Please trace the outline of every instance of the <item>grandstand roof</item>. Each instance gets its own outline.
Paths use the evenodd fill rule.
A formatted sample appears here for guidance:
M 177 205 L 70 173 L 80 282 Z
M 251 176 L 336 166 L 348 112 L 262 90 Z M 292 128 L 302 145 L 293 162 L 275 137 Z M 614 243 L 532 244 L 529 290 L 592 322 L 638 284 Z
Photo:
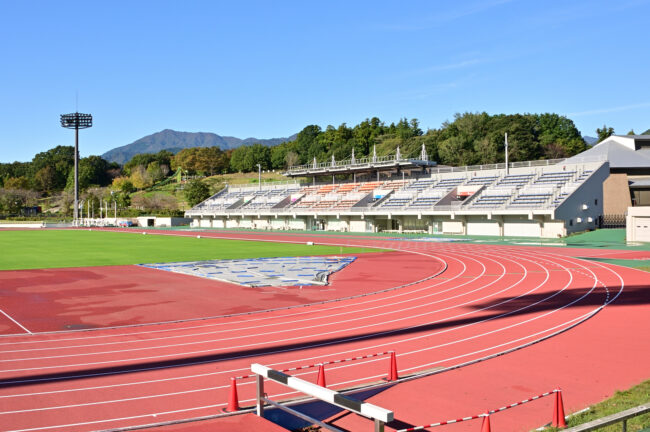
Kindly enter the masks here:
M 636 141 L 640 139 L 635 136 L 612 136 L 589 149 L 579 154 L 565 160 L 564 163 L 577 163 L 587 158 L 601 158 L 608 161 L 611 168 L 650 168 L 650 150 L 643 148 L 636 150 L 626 142 L 620 142 L 622 137 L 626 141 Z M 640 135 L 642 141 L 650 140 L 650 135 Z

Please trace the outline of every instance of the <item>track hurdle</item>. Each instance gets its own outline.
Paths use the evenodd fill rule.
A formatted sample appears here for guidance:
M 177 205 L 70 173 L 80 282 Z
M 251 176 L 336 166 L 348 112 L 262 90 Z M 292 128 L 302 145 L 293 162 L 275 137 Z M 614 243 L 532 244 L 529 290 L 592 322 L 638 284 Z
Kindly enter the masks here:
M 278 370 L 281 372 L 289 372 L 315 368 L 319 368 L 317 381 L 320 386 L 325 387 L 325 376 L 324 365 L 343 363 L 387 355 L 390 355 L 389 370 L 385 381 L 395 381 L 399 379 L 396 361 L 396 354 L 394 350 L 381 352 L 348 358 L 334 360 L 282 369 Z M 221 410 L 225 412 L 234 412 L 240 410 L 238 400 L 237 385 L 237 381 L 245 379 L 254 378 L 257 374 L 246 375 L 231 377 L 231 381 L 229 397 L 227 408 Z
M 269 404 L 327 429 L 339 431 L 339 429 L 321 422 L 266 398 L 264 391 L 264 378 L 269 379 L 320 400 L 374 420 L 374 432 L 384 432 L 385 423 L 392 421 L 395 417 L 393 412 L 377 406 L 356 399 L 336 391 L 325 388 L 318 385 L 256 363 L 251 365 L 251 371 L 256 375 L 256 399 L 257 415 L 263 417 L 265 404 Z

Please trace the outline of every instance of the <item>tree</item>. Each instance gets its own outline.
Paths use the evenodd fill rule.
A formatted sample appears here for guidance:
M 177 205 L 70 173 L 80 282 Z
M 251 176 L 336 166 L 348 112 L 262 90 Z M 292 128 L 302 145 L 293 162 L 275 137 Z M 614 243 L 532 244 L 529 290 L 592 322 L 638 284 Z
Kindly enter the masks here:
M 55 148 L 36 154 L 32 160 L 29 169 L 30 177 L 34 178 L 37 172 L 48 166 L 54 170 L 54 176 L 52 190 L 62 190 L 66 185 L 70 172 L 72 172 L 74 167 L 74 147 L 70 146 L 57 146 Z
M 152 185 L 152 180 L 146 170 L 142 166 L 138 166 L 131 169 L 132 173 L 130 179 L 133 185 L 137 189 L 143 189 L 148 187 Z
M 38 193 L 34 191 L 22 189 L 4 189 L 0 191 L 0 214 L 15 215 L 20 213 L 24 206 L 33 206 L 37 204 Z
M 128 194 L 133 192 L 136 190 L 133 184 L 129 178 L 125 177 L 118 177 L 113 180 L 111 187 L 114 191 L 116 191 Z
M 154 183 L 158 182 L 164 178 L 163 172 L 161 168 L 161 165 L 156 161 L 152 161 L 147 167 L 146 171 L 148 175 L 152 182 L 153 183 Z
M 598 136 L 598 142 L 600 142 L 614 134 L 614 129 L 605 125 L 604 124 L 602 128 L 595 129 Z
M 9 178 L 4 181 L 4 188 L 7 189 L 17 190 L 20 189 L 29 189 L 29 180 L 24 175 L 20 177 L 15 177 Z
M 286 166 L 289 167 L 295 166 L 299 161 L 299 157 L 298 154 L 292 151 L 290 151 L 286 153 L 285 158 Z
M 185 188 L 184 195 L 187 201 L 190 206 L 194 206 L 210 197 L 210 191 L 208 185 L 197 179 L 188 182 Z
M 157 153 L 142 153 L 136 155 L 124 165 L 124 170 L 127 175 L 131 174 L 133 169 L 139 166 L 147 167 L 151 162 L 156 162 L 160 165 L 165 165 L 170 166 L 172 158 L 174 157 L 173 153 L 166 150 L 162 150 Z
M 635 135 L 635 133 L 633 129 L 632 129 L 626 134 L 629 135 Z
M 56 182 L 56 171 L 50 165 L 46 165 L 37 172 L 34 177 L 34 181 L 36 189 L 45 192 L 49 192 L 53 190 L 55 186 Z

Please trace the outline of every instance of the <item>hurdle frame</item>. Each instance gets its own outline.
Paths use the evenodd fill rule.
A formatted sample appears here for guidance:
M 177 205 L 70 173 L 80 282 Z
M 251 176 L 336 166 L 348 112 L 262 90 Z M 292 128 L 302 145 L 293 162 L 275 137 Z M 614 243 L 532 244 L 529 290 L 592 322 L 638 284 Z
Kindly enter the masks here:
M 294 410 L 283 406 L 267 398 L 264 389 L 264 377 L 306 394 L 312 397 L 368 418 L 374 421 L 374 432 L 384 432 L 386 423 L 394 420 L 394 412 L 356 399 L 338 392 L 267 367 L 254 362 L 251 366 L 251 370 L 256 376 L 256 411 L 258 416 L 264 417 L 264 404 L 268 403 L 282 410 L 290 413 L 327 429 L 336 431 L 340 430 Z

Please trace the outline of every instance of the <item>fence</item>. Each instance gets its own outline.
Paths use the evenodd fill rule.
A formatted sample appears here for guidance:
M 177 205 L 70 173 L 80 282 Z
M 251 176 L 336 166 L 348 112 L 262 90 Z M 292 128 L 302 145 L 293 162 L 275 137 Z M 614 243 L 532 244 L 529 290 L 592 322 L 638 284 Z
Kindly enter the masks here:
M 604 214 L 603 217 L 601 227 L 604 228 L 626 228 L 626 218 L 625 214 Z
M 454 419 L 442 421 L 434 423 L 397 430 L 396 432 L 411 432 L 440 426 L 483 418 L 482 431 L 490 430 L 490 415 L 510 409 L 551 395 L 555 395 L 554 405 L 553 409 L 551 425 L 555 427 L 566 427 L 565 417 L 561 389 L 554 389 L 554 390 L 534 396 L 530 398 L 491 410 L 486 411 L 485 413 Z

